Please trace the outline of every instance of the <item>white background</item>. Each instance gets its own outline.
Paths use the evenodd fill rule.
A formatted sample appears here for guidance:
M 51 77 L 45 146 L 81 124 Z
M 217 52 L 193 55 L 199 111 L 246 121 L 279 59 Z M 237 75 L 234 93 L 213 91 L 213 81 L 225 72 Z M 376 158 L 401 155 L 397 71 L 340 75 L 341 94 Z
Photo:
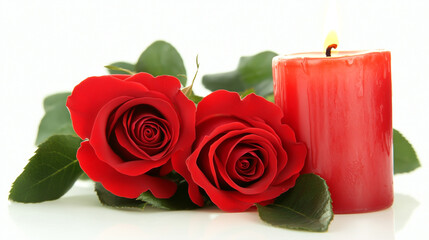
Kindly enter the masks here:
M 429 32 L 428 1 L 376 1 L 372 0 L 344 1 L 328 8 L 328 1 L 211 1 L 92 1 L 86 0 L 64 1 L 12 1 L 0 0 L 0 7 L 0 157 L 0 181 L 1 185 L 0 200 L 1 239 L 54 239 L 58 238 L 101 239 L 135 238 L 150 239 L 180 238 L 187 239 L 273 239 L 277 238 L 300 239 L 410 239 L 423 238 L 429 217 L 429 126 L 429 83 Z M 201 64 L 198 82 L 203 74 L 234 70 L 240 56 L 251 55 L 264 50 L 272 50 L 282 54 L 289 53 L 322 50 L 328 19 L 332 19 L 339 36 L 339 50 L 386 49 L 392 52 L 393 110 L 393 123 L 414 145 L 423 167 L 410 174 L 395 176 L 395 205 L 387 210 L 369 214 L 347 215 L 336 215 L 328 233 L 319 234 L 278 229 L 261 223 L 255 212 L 237 213 L 223 213 L 216 209 L 182 212 L 169 212 L 152 209 L 141 212 L 115 210 L 100 206 L 91 187 L 84 183 L 77 184 L 68 195 L 59 200 L 40 204 L 24 204 L 10 203 L 7 198 L 11 183 L 20 173 L 35 150 L 34 142 L 39 120 L 43 117 L 42 101 L 45 95 L 61 91 L 69 91 L 82 80 L 89 76 L 106 74 L 104 65 L 120 60 L 135 62 L 143 50 L 155 40 L 163 39 L 173 44 L 183 56 L 189 76 L 195 72 L 195 57 L 198 53 Z M 197 93 L 204 95 L 209 93 L 197 82 Z

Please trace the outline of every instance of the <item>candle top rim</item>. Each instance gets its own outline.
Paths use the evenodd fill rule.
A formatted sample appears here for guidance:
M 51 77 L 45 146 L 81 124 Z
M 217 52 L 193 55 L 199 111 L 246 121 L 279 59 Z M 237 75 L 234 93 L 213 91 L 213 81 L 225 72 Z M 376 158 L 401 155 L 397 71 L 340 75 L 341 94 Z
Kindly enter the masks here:
M 363 55 L 371 53 L 380 53 L 389 52 L 391 51 L 380 49 L 376 50 L 368 50 L 346 51 L 332 51 L 332 55 L 330 57 L 326 57 L 325 52 L 308 52 L 280 55 L 273 58 L 273 62 L 282 60 L 299 59 L 336 59 L 347 58 L 347 57 Z

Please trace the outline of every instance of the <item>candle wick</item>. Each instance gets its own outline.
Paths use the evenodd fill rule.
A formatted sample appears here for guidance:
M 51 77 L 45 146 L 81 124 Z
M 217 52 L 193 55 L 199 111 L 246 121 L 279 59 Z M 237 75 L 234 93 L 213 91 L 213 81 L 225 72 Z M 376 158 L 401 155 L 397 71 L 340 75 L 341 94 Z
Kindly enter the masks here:
M 331 56 L 331 50 L 332 48 L 336 49 L 337 48 L 337 44 L 331 44 L 327 47 L 326 52 L 326 56 L 329 57 Z

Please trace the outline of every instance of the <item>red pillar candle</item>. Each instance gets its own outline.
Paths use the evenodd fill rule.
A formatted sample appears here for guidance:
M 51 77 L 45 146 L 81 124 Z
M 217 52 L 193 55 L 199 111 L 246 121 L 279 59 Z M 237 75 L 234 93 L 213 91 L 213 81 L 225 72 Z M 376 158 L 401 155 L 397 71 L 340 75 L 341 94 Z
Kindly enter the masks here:
M 308 148 L 308 155 L 304 171 L 317 174 L 326 180 L 333 200 L 333 208 L 335 213 L 354 213 L 375 211 L 388 208 L 393 201 L 392 118 L 390 52 L 386 51 L 371 51 L 355 52 L 339 52 L 328 57 L 323 53 L 309 53 L 280 56 L 273 59 L 274 94 L 276 104 L 282 108 L 285 114 L 285 121 L 295 130 L 298 140 L 305 142 Z

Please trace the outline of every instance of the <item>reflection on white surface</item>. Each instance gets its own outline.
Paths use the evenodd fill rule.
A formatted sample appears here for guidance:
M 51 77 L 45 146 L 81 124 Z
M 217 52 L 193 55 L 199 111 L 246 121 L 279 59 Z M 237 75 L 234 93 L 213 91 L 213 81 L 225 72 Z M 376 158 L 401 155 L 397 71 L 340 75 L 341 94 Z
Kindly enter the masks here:
M 414 210 L 418 207 L 419 203 L 419 202 L 412 197 L 407 195 L 401 194 L 395 194 L 395 198 L 393 208 L 395 212 L 395 231 L 399 231 L 403 229 L 410 218 Z
M 394 214 L 393 207 L 385 210 L 371 213 L 339 215 L 335 215 L 334 220 L 328 232 L 336 235 L 335 239 L 340 239 L 340 238 L 349 240 L 354 239 L 395 239 L 394 232 Z
M 191 211 L 165 211 L 148 207 L 144 210 L 116 209 L 101 206 L 92 188 L 79 185 L 73 188 L 70 193 L 59 200 L 36 204 L 30 204 L 10 203 L 8 210 L 10 219 L 12 219 L 14 227 L 9 228 L 11 238 L 32 239 L 62 238 L 69 239 L 131 239 L 135 238 L 148 239 L 164 239 L 174 237 L 174 239 L 201 239 L 206 240 L 223 239 L 227 240 L 231 239 L 271 239 L 278 238 L 299 239 L 375 239 L 395 239 L 395 230 L 399 230 L 404 227 L 414 209 L 418 206 L 418 202 L 410 196 L 400 194 L 396 194 L 395 204 L 393 208 L 378 212 L 362 214 L 336 215 L 327 233 L 313 233 L 276 228 L 262 222 L 254 209 L 243 213 L 226 213 L 214 208 L 210 208 Z
M 212 220 L 210 222 L 205 229 L 201 239 L 208 240 L 224 239 L 227 240 L 244 239 L 262 239 L 260 240 L 270 239 L 270 237 L 266 235 L 264 231 L 262 231 L 258 228 L 252 227 L 252 223 L 259 224 L 263 223 L 259 220 L 256 211 L 251 211 L 253 212 L 237 213 L 232 214 L 221 212 Z M 217 209 L 214 211 L 219 212 Z

